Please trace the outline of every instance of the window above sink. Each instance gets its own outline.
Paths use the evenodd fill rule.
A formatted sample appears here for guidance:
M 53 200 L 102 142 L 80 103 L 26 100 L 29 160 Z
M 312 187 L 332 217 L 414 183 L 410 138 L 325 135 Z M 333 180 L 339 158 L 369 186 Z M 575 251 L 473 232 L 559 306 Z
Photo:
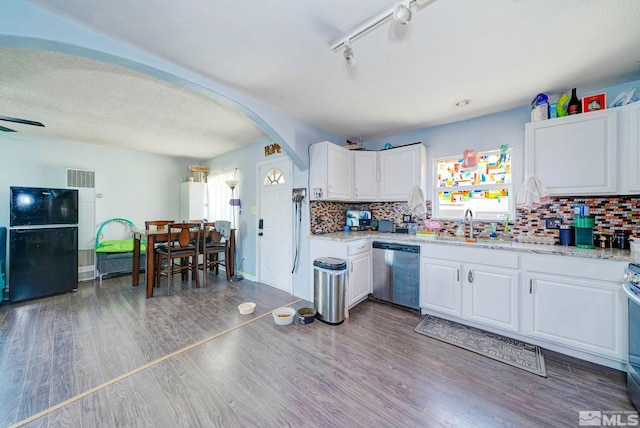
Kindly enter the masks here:
M 463 156 L 455 156 L 439 158 L 433 161 L 434 183 L 433 217 L 444 219 L 462 219 L 466 210 L 470 209 L 473 213 L 474 219 L 497 221 L 504 219 L 505 213 L 509 213 L 510 218 L 515 218 L 515 195 L 513 195 L 512 164 L 512 148 L 504 152 L 499 150 L 477 153 L 477 164 L 472 168 L 465 168 Z

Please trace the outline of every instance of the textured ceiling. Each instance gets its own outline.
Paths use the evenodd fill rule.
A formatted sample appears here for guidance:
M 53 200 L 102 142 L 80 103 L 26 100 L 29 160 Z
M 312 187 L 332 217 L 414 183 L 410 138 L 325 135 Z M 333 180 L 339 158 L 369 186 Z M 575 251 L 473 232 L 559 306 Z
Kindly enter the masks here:
M 236 110 L 202 95 L 149 76 L 120 67 L 65 54 L 19 49 L 0 49 L 0 97 L 2 104 L 0 114 L 43 122 L 46 128 L 3 122 L 0 125 L 32 135 L 99 145 L 104 145 L 171 156 L 205 159 L 230 151 L 261 138 L 265 135 L 258 126 Z
M 396 4 L 388 0 L 316 0 L 269 2 L 261 0 L 214 1 L 176 0 L 111 0 L 107 2 L 79 0 L 32 0 L 28 2 L 97 32 L 146 51 L 211 80 L 227 86 L 302 121 L 347 138 L 369 140 L 527 105 L 539 91 L 555 95 L 576 86 L 579 93 L 640 78 L 640 0 L 491 0 L 417 0 L 412 21 L 406 27 L 390 20 L 352 43 L 357 63 L 352 68 L 346 65 L 341 52 L 332 53 L 329 44 L 353 28 Z M 52 93 L 69 104 L 60 127 L 70 134 L 82 131 L 88 142 L 118 138 L 139 150 L 172 149 L 178 154 L 177 140 L 186 151 L 192 142 L 227 145 L 248 140 L 234 137 L 239 130 L 220 121 L 209 100 L 132 73 L 77 60 L 63 67 L 64 73 L 45 62 L 31 79 L 53 78 L 62 94 Z M 0 111 L 3 115 L 23 115 L 54 128 L 61 117 L 53 110 L 35 110 L 35 104 L 24 104 L 24 110 Z M 14 77 L 15 92 L 31 91 L 23 97 L 38 97 L 26 82 Z M 130 96 L 132 79 L 156 95 Z M 453 107 L 456 101 L 467 98 L 473 101 L 466 108 Z M 76 86 L 86 89 L 79 100 L 73 101 Z M 107 118 L 111 131 L 94 127 Z M 251 138 L 260 131 L 245 120 Z M 47 104 L 45 97 L 33 99 L 38 104 Z M 199 125 L 195 127 L 186 118 L 191 115 Z M 136 141 L 123 137 L 135 133 Z

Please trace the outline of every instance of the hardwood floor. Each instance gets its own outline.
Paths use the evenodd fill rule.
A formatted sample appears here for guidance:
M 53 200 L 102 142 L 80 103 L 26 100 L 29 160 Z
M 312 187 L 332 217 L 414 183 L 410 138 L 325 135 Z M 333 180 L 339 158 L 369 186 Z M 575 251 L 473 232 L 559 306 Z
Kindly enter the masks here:
M 0 307 L 0 427 L 16 424 L 32 427 L 79 426 L 192 427 L 263 427 L 482 426 L 554 427 L 577 426 L 579 410 L 636 411 L 626 397 L 626 374 L 549 351 L 544 352 L 548 375 L 546 379 L 413 332 L 421 316 L 374 302 L 364 302 L 350 311 L 350 317 L 340 326 L 329 326 L 318 321 L 307 325 L 275 326 L 269 311 L 293 302 L 296 308 L 310 305 L 281 291 L 248 281 L 226 282 L 223 275 L 209 275 L 207 288 L 197 289 L 175 280 L 170 297 L 164 287 L 155 292 L 155 298 L 146 299 L 144 287 L 130 287 L 130 276 L 83 283 L 77 292 Z M 255 301 L 258 307 L 253 315 L 239 315 L 236 306 L 243 301 Z

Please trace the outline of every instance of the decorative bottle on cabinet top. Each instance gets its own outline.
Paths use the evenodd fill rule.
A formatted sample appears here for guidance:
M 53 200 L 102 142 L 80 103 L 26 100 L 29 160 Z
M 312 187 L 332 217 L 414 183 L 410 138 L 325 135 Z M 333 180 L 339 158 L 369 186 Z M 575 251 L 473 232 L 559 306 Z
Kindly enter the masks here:
M 570 115 L 581 113 L 580 102 L 580 101 L 577 97 L 576 92 L 576 88 L 572 88 L 572 94 L 567 107 L 567 114 Z

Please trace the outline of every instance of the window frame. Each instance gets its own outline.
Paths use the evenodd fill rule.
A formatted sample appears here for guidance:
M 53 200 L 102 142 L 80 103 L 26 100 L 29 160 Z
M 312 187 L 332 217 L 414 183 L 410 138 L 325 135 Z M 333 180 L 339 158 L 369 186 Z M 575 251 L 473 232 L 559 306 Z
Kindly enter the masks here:
M 432 219 L 455 221 L 464 219 L 464 212 L 467 208 L 462 208 L 462 212 L 460 216 L 441 215 L 439 195 L 440 192 L 467 190 L 469 191 L 482 190 L 489 190 L 507 189 L 508 193 L 508 207 L 507 211 L 501 210 L 496 210 L 488 215 L 476 215 L 476 212 L 472 210 L 474 216 L 474 220 L 496 222 L 504 220 L 506 214 L 508 213 L 510 219 L 514 219 L 516 211 L 514 188 L 514 149 L 510 147 L 507 151 L 510 156 L 511 178 L 510 182 L 500 183 L 488 183 L 476 185 L 462 186 L 439 187 L 438 172 L 438 163 L 443 162 L 459 161 L 460 155 L 445 156 L 433 159 L 432 164 L 432 190 L 433 194 L 432 203 Z M 478 157 L 489 155 L 499 155 L 501 150 L 489 150 L 476 153 Z M 486 214 L 486 211 L 481 212 Z

